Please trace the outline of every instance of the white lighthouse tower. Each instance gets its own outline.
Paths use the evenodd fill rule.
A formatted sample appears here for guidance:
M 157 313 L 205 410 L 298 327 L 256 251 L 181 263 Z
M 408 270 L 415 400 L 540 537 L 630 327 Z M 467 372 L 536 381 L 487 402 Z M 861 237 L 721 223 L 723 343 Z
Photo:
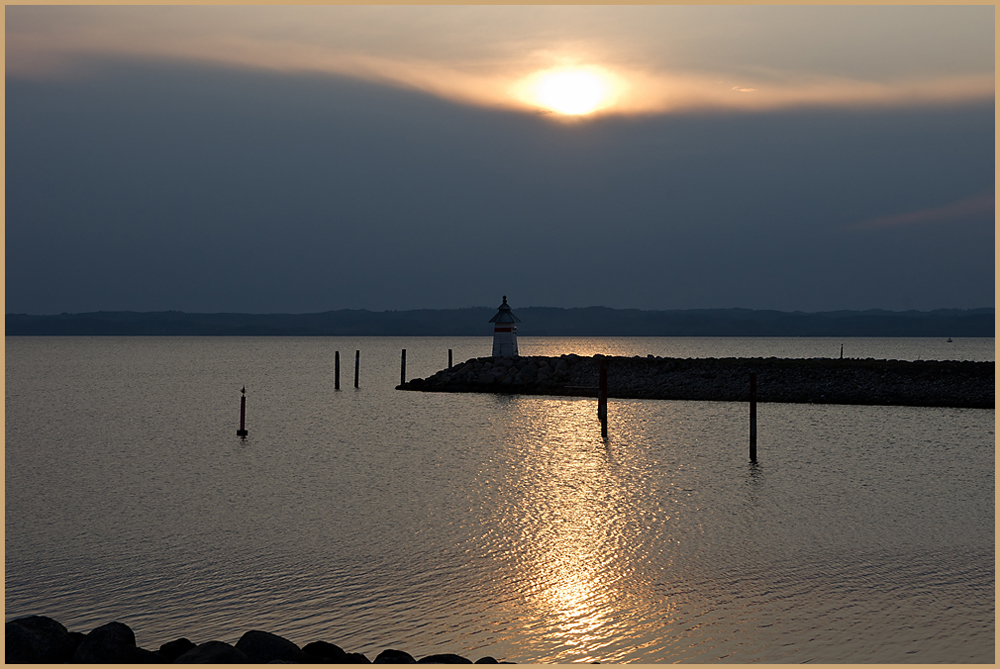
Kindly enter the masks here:
M 498 313 L 489 321 L 495 324 L 492 357 L 514 357 L 518 356 L 515 322 L 521 322 L 512 312 L 507 303 L 507 298 L 503 295 L 503 302 L 498 309 Z

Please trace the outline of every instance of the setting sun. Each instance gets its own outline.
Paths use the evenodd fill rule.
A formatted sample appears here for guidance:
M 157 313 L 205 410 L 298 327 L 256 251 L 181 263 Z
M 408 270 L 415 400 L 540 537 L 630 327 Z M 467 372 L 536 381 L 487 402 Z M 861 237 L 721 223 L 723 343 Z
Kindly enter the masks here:
M 610 76 L 595 68 L 565 68 L 539 72 L 528 79 L 523 85 L 521 97 L 527 101 L 548 110 L 565 115 L 585 115 L 612 105 L 615 98 L 615 86 Z

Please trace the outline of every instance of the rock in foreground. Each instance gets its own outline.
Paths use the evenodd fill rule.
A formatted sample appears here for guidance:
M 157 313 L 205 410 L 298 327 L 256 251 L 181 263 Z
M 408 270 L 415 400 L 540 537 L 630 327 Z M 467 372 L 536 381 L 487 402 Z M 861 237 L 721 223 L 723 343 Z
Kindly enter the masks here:
M 300 649 L 298 645 L 276 634 L 254 630 L 246 632 L 235 645 L 216 640 L 211 640 L 196 644 L 185 638 L 165 643 L 156 652 L 137 647 L 132 629 L 121 622 L 112 622 L 101 626 L 86 634 L 70 632 L 59 622 L 43 616 L 30 616 L 6 622 L 5 664 L 39 663 L 122 663 L 137 664 L 160 663 L 294 663 L 326 664 L 371 663 L 362 653 L 347 653 L 339 647 L 326 641 L 315 641 Z M 433 654 L 417 659 L 404 651 L 387 649 L 377 656 L 376 663 L 473 663 L 469 659 L 453 654 Z M 497 663 L 493 657 L 480 658 L 477 663 Z

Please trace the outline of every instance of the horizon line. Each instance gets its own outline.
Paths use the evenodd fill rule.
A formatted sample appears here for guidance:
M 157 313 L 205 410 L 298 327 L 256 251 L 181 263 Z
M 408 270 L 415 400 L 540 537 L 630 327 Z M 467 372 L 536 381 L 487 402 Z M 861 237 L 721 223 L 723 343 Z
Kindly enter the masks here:
M 4 317 L 17 316 L 51 317 L 99 314 L 181 314 L 190 315 L 299 316 L 318 315 L 345 311 L 366 312 L 374 314 L 415 312 L 420 311 L 457 311 L 479 309 L 493 310 L 497 307 L 478 306 L 437 308 L 423 307 L 404 309 L 385 309 L 380 311 L 364 308 L 351 308 L 329 309 L 324 311 L 292 312 L 275 311 L 267 312 L 223 311 L 186 311 L 175 309 L 140 311 L 128 309 L 49 313 L 6 312 Z M 535 305 L 516 308 L 520 310 L 529 309 L 553 309 L 565 311 L 595 309 L 605 309 L 613 311 L 633 311 L 653 313 L 686 312 L 728 311 L 767 312 L 773 313 L 815 315 L 826 314 L 881 312 L 895 314 L 920 313 L 932 313 L 938 311 L 995 311 L 995 306 L 987 306 L 966 308 L 960 307 L 941 307 L 930 309 L 912 309 L 895 310 L 883 308 L 853 309 L 835 309 L 815 311 L 771 309 L 763 308 L 759 309 L 743 307 L 711 307 L 660 309 L 645 309 L 625 307 L 608 307 L 601 305 L 592 305 L 584 307 L 559 307 Z

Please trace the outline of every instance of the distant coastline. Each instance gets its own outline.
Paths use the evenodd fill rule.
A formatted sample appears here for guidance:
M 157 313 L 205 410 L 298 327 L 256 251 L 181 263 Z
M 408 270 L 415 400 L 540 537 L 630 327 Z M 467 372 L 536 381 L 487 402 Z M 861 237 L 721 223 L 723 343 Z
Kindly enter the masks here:
M 895 312 L 880 310 L 819 312 L 814 313 L 740 309 L 720 309 L 653 311 L 599 307 L 575 308 L 526 307 L 515 310 L 521 320 L 520 336 L 626 336 L 864 337 L 995 337 L 995 312 L 993 308 Z M 495 313 L 495 308 L 475 307 L 460 309 L 389 311 L 341 310 L 307 314 L 268 314 L 157 312 L 101 312 L 52 315 L 6 314 L 7 336 L 492 336 L 488 321 Z

